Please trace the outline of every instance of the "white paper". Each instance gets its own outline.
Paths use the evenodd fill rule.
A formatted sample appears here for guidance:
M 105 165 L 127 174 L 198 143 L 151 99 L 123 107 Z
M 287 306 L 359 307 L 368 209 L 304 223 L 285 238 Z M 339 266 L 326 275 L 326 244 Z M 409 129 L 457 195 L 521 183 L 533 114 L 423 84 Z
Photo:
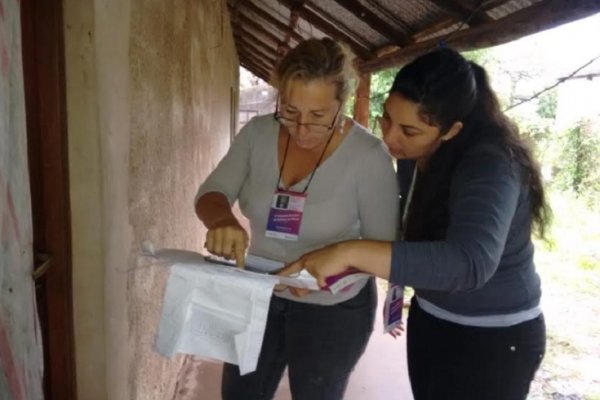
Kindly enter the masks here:
M 164 297 L 162 313 L 156 340 L 156 350 L 165 357 L 171 357 L 177 353 L 193 354 L 205 358 L 223 361 L 239 365 L 241 375 L 255 371 L 262 345 L 270 301 L 274 286 L 279 283 L 297 287 L 319 290 L 315 279 L 307 273 L 292 277 L 281 277 L 268 274 L 282 268 L 284 264 L 254 256 L 249 256 L 248 269 L 228 267 L 210 262 L 201 254 L 189 251 L 173 249 L 165 249 L 155 250 L 151 244 L 144 244 L 145 255 L 167 263 L 173 264 Z
M 177 353 L 193 354 L 201 357 L 233 363 L 239 366 L 241 374 L 255 371 L 262 344 L 272 290 L 278 280 L 268 275 L 252 276 L 239 273 L 234 269 L 206 263 L 202 264 L 175 264 L 172 268 L 164 298 L 163 308 L 156 341 L 157 351 L 166 357 L 171 357 Z

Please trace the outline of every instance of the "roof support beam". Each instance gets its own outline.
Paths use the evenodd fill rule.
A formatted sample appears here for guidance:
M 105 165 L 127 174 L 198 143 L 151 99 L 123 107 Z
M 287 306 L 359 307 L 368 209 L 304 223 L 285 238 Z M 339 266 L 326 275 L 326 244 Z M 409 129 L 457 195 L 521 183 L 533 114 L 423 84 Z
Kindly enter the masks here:
M 371 74 L 367 73 L 368 74 L 360 74 L 359 83 L 355 93 L 354 116 L 353 116 L 356 121 L 365 127 L 369 127 L 370 92 Z
M 373 53 L 367 47 L 361 44 L 327 20 L 315 12 L 307 8 L 303 3 L 299 5 L 298 0 L 279 0 L 281 4 L 291 10 L 296 9 L 299 16 L 326 34 L 349 45 L 350 47 L 358 57 L 364 59 L 373 58 Z
M 258 73 L 256 72 L 260 72 L 264 76 L 260 76 L 263 79 L 269 77 L 271 68 L 262 60 L 257 58 L 247 50 L 240 48 L 238 52 L 239 57 L 241 62 L 248 64 L 249 68 L 248 69 L 259 76 Z
M 453 25 L 461 22 L 461 18 L 455 14 L 454 16 L 448 17 L 443 18 L 431 24 L 426 28 L 414 33 L 412 36 L 413 41 L 418 41 L 435 33 L 450 27 Z M 482 8 L 482 11 L 488 11 L 508 2 L 510 0 L 488 0 Z
M 252 32 L 245 30 L 241 28 L 234 28 L 234 36 L 240 40 L 244 43 L 260 51 L 270 60 L 277 61 L 280 55 L 278 54 L 277 49 L 274 49 L 271 47 Z
M 297 10 L 298 7 L 303 7 L 304 1 L 301 1 L 295 8 L 291 10 L 290 14 L 290 18 L 288 28 L 288 30 L 285 36 L 283 43 L 286 45 L 288 45 L 291 38 L 292 33 L 295 32 L 299 16 Z
M 246 69 L 256 76 L 263 80 L 263 81 L 267 81 L 268 78 L 266 77 L 265 72 L 259 69 L 257 69 L 250 64 L 246 61 L 242 59 L 240 61 L 240 66 L 244 67 Z
M 505 43 L 530 34 L 556 27 L 565 23 L 592 15 L 600 11 L 600 0 L 572 0 L 568 2 L 561 0 L 544 0 L 501 19 L 479 26 L 456 32 L 447 39 L 448 46 L 460 51 L 482 48 Z M 433 38 L 382 56 L 376 59 L 364 61 L 358 66 L 361 72 L 372 72 L 400 65 L 435 48 L 439 42 L 439 38 Z
M 266 74 L 267 73 L 262 70 L 254 66 L 246 60 L 242 58 L 240 58 L 240 65 L 249 71 L 253 74 L 258 77 L 264 81 L 268 82 L 268 79 Z
M 471 7 L 464 5 L 462 1 L 458 0 L 429 0 L 444 11 L 457 17 L 462 21 L 469 19 L 468 26 L 477 26 L 494 20 L 486 14 L 485 11 L 476 7 Z
M 270 69 L 271 71 L 271 67 L 263 60 L 257 57 L 249 51 L 244 49 L 240 49 L 239 54 L 242 57 L 249 61 L 255 66 L 261 69 L 265 72 L 267 72 L 267 77 L 269 74 Z
M 248 0 L 244 0 L 237 3 L 260 18 L 281 32 L 287 34 L 289 30 L 288 26 L 273 16 L 268 12 Z M 296 41 L 300 42 L 304 40 L 300 34 L 295 31 L 290 33 L 292 38 Z
M 242 45 L 246 48 L 253 51 L 258 56 L 264 59 L 271 64 L 275 64 L 278 56 L 274 50 L 270 48 L 266 48 L 257 43 L 253 43 L 247 36 L 240 35 L 239 31 L 234 31 L 234 36 L 240 43 Z
M 255 37 L 263 37 L 277 47 L 279 53 L 279 49 L 282 48 L 287 51 L 287 48 L 277 36 L 268 30 L 264 28 L 264 26 L 243 14 L 244 13 L 239 13 L 239 17 L 238 21 L 236 25 L 241 27 L 242 30 L 249 33 L 251 32 L 256 34 Z
M 383 36 L 393 44 L 401 46 L 405 46 L 413 42 L 408 35 L 392 26 L 382 19 L 368 8 L 366 7 L 357 0 L 334 0 L 337 4 L 350 12 L 360 20 L 369 25 L 369 27 Z

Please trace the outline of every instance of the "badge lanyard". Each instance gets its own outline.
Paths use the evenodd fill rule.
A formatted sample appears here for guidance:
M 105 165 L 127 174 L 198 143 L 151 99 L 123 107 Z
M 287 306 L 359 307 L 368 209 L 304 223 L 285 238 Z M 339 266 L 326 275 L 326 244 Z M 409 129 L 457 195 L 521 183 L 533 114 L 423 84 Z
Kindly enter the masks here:
M 403 210 L 401 222 L 402 223 L 401 230 L 401 235 L 400 239 L 405 240 L 406 226 L 410 204 L 411 204 L 415 185 L 417 177 L 417 173 L 418 169 L 417 166 L 415 166 L 412 178 L 411 183 L 407 196 L 406 202 Z
M 323 150 L 313 170 L 312 171 L 308 181 L 304 189 L 298 193 L 305 194 L 315 174 L 321 163 L 327 149 L 333 137 L 335 128 L 331 133 Z M 283 171 L 287 158 L 289 148 L 290 140 L 290 136 L 288 132 L 287 140 L 281 167 L 279 170 L 279 174 L 276 186 L 276 191 L 282 190 L 279 185 L 280 185 L 282 175 Z
M 271 238 L 275 238 L 294 241 L 298 239 L 306 197 L 306 193 L 318 168 L 320 166 L 326 151 L 333 137 L 335 130 L 333 130 L 330 135 L 324 148 L 315 166 L 312 171 L 308 181 L 304 188 L 301 192 L 296 192 L 280 188 L 280 184 L 283 171 L 287 158 L 290 141 L 290 135 L 288 134 L 284 155 L 280 169 L 275 192 L 273 197 L 266 227 L 265 236 Z

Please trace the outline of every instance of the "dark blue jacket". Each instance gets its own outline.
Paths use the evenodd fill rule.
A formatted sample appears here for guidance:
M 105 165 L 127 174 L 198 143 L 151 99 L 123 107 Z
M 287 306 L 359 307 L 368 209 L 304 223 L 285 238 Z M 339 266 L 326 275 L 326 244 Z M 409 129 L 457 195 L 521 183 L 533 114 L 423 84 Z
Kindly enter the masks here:
M 522 167 L 509 157 L 508 153 L 496 145 L 486 144 L 469 150 L 455 170 L 451 180 L 449 204 L 449 223 L 445 240 L 425 242 L 395 242 L 392 249 L 392 265 L 390 281 L 402 285 L 414 287 L 417 295 L 450 312 L 470 316 L 507 314 L 530 309 L 539 305 L 541 294 L 540 279 L 536 272 L 533 260 L 534 250 L 531 238 L 532 223 L 531 202 Z M 403 207 L 414 169 L 414 161 L 398 161 L 398 176 L 402 198 L 401 207 Z

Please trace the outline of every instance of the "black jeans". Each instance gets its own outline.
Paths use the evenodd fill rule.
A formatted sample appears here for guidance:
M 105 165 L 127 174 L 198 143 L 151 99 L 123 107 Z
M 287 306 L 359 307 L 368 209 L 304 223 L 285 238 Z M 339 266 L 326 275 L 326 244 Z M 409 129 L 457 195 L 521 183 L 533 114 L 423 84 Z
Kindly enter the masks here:
M 427 313 L 420 308 L 417 300 L 413 297 L 410 309 L 407 327 L 407 350 L 409 375 L 415 400 L 525 400 L 532 380 L 542 360 L 545 350 L 545 323 L 542 315 L 534 319 L 511 327 L 493 328 L 482 328 L 461 325 L 439 319 Z
M 346 388 L 349 376 L 365 349 L 372 332 L 377 298 L 374 280 L 372 279 L 353 299 L 331 306 L 322 306 L 290 301 L 272 296 L 264 340 L 256 371 L 240 377 L 238 366 L 228 364 L 224 365 L 222 380 L 222 396 L 224 400 L 272 400 L 287 364 L 292 396 L 294 400 L 333 400 L 342 399 Z

